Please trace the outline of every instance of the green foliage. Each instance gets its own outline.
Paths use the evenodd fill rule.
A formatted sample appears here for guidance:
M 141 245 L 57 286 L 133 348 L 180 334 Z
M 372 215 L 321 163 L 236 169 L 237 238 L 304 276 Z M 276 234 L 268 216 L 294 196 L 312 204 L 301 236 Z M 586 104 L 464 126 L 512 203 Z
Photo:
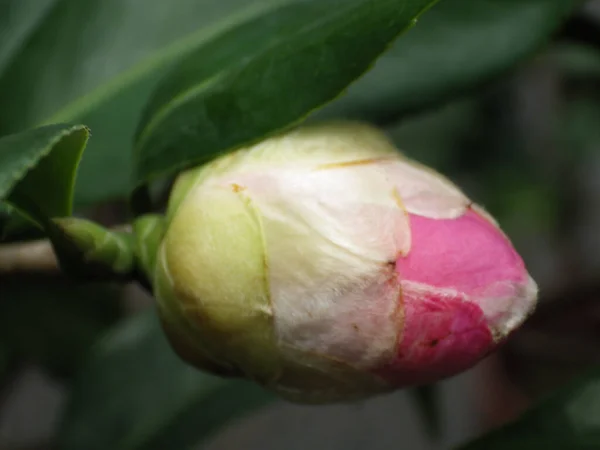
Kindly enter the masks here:
M 275 0 L 177 0 L 173 1 L 155 0 L 3 0 L 0 4 L 0 21 L 5 20 L 13 26 L 0 29 L 0 103 L 0 135 L 47 123 L 76 121 L 87 124 L 95 133 L 83 161 L 75 201 L 80 205 L 127 195 L 130 187 L 131 173 L 131 142 L 140 111 L 165 68 L 218 33 L 283 2 Z M 5 52 L 11 58 L 2 71 L 2 56 Z
M 234 418 L 271 400 L 268 394 L 249 382 L 231 381 L 207 375 L 185 365 L 175 356 L 166 340 L 154 311 L 149 311 L 122 323 L 106 336 L 94 351 L 75 383 L 60 434 L 59 442 L 61 450 L 106 450 L 157 450 L 167 448 L 171 450 L 187 449 L 210 436 Z
M 83 285 L 74 285 L 71 281 L 50 276 L 34 275 L 28 275 L 7 279 L 0 279 L 2 296 L 0 303 L 0 348 L 10 350 L 12 354 L 41 364 L 57 376 L 72 376 L 86 357 L 95 341 L 112 326 L 121 315 L 121 305 L 122 289 L 116 286 L 98 283 Z
M 6 67 L 11 63 L 13 58 L 20 52 L 30 36 L 44 19 L 53 6 L 56 0 L 6 0 L 0 6 L 0 74 L 2 74 Z
M 191 55 L 162 81 L 155 92 L 144 114 L 136 136 L 135 170 L 137 184 L 213 157 L 224 151 L 258 140 L 297 123 L 311 112 L 339 95 L 349 84 L 362 75 L 398 35 L 413 24 L 414 18 L 434 2 L 430 0 L 408 1 L 331 0 L 326 2 L 299 2 L 281 8 L 242 25 L 220 36 Z
M 11 0 L 5 3 L 11 12 L 3 15 L 10 26 L 3 30 L 7 37 L 0 48 L 11 62 L 0 77 L 0 134 L 55 121 L 78 121 L 87 125 L 95 132 L 81 165 L 75 203 L 81 205 L 127 195 L 131 186 L 132 158 L 131 145 L 135 128 L 143 107 L 164 72 L 173 62 L 202 48 L 221 32 L 279 6 L 297 2 L 293 0 L 261 0 L 250 3 L 244 0 L 176 0 L 177 5 L 172 7 L 159 0 L 91 0 L 84 4 L 76 0 L 49 1 Z M 347 93 L 315 117 L 331 116 L 360 117 L 381 122 L 446 98 L 487 80 L 510 67 L 544 43 L 573 3 L 569 0 L 488 0 L 477 2 L 466 0 L 443 0 L 420 19 L 419 24 L 391 48 L 368 75 L 351 87 Z M 106 70 L 90 70 L 99 61 L 111 61 Z M 147 30 L 152 30 L 152 39 L 147 39 Z M 84 30 L 78 25 L 83 21 L 87 22 Z

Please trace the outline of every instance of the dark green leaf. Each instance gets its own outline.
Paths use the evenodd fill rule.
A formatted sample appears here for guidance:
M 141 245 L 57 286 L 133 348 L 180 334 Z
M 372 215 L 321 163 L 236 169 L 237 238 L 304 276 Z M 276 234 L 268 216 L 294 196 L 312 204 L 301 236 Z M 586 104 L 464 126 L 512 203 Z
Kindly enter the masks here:
M 78 164 L 90 132 L 84 125 L 51 125 L 0 138 L 0 201 L 5 199 L 27 215 L 40 223 L 44 223 L 49 218 L 71 215 L 74 182 Z
M 262 404 L 271 398 L 258 387 L 244 381 L 228 381 L 205 374 L 183 364 L 174 354 L 166 341 L 154 311 L 149 311 L 121 324 L 99 345 L 75 383 L 59 438 L 60 448 L 64 450 L 103 450 L 164 449 L 175 450 L 192 448 L 194 444 L 208 437 L 232 419 Z
M 380 59 L 374 69 L 349 90 L 348 94 L 325 108 L 317 117 L 341 116 L 366 119 L 386 123 L 405 113 L 431 105 L 471 89 L 504 73 L 545 44 L 574 5 L 573 0 L 444 0 L 435 6 L 419 20 L 418 26 L 395 44 L 393 48 Z
M 312 111 L 335 98 L 351 83 L 367 71 L 375 60 L 402 31 L 410 27 L 418 15 L 432 4 L 433 0 L 330 0 L 295 2 L 241 25 L 210 42 L 191 55 L 162 81 L 146 109 L 137 134 L 135 160 L 136 183 L 140 184 L 188 165 L 213 157 L 220 152 L 252 142 L 297 123 Z
M 461 448 L 461 450 L 529 450 L 533 449 L 554 450 L 591 450 L 600 448 L 600 423 L 598 419 L 600 412 L 600 370 L 596 370 L 586 378 L 579 380 L 557 394 L 543 402 L 525 414 L 517 421 L 493 432 Z
M 75 285 L 71 282 L 54 277 L 29 275 L 23 277 L 0 278 L 0 342 L 5 342 L 21 356 L 40 363 L 57 375 L 72 375 L 92 345 L 115 321 L 120 313 L 119 301 L 122 290 L 114 286 L 94 284 Z
M 14 27 L 5 29 L 12 39 L 18 41 L 17 28 L 28 29 L 27 37 L 22 33 L 21 44 L 12 51 L 11 63 L 0 79 L 0 134 L 11 133 L 41 124 L 75 121 L 88 124 L 94 131 L 94 137 L 82 162 L 75 201 L 79 205 L 119 197 L 126 197 L 131 187 L 131 143 L 140 112 L 158 78 L 167 66 L 219 32 L 279 4 L 285 0 L 122 0 L 54 0 L 55 6 L 34 21 L 34 13 L 28 7 L 41 9 L 48 0 L 10 0 L 9 4 L 20 11 L 8 17 Z M 0 23 L 5 18 L 0 6 Z M 8 40 L 1 40 L 0 50 Z

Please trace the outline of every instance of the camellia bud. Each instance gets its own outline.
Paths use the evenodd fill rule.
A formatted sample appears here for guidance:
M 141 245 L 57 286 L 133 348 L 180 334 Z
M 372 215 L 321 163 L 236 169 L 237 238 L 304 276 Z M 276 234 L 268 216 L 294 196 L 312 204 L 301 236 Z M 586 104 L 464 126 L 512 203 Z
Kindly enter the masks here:
M 156 260 L 155 287 L 162 319 L 173 346 L 183 358 L 201 368 L 223 375 L 245 376 L 296 402 L 322 402 L 351 400 L 407 386 L 430 382 L 464 371 L 489 353 L 522 323 L 535 306 L 537 289 L 523 262 L 493 219 L 443 176 L 403 156 L 381 133 L 364 124 L 336 122 L 300 128 L 222 157 L 202 167 L 181 174 L 172 193 L 165 234 Z

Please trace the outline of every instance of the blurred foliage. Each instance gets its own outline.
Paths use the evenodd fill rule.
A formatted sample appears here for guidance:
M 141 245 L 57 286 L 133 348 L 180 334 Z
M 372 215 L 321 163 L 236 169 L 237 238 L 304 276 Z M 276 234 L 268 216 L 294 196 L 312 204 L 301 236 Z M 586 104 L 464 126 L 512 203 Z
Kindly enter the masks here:
M 184 363 L 175 356 L 163 334 L 155 311 L 151 310 L 123 322 L 108 334 L 95 349 L 75 382 L 59 438 L 60 448 L 65 450 L 144 449 L 189 448 L 210 436 L 234 418 L 272 400 L 271 396 L 255 385 L 244 381 L 230 381 L 202 373 Z
M 535 448 L 550 450 L 590 450 L 597 449 L 600 441 L 600 431 L 597 420 L 597 412 L 600 408 L 600 372 L 596 370 L 585 378 L 578 380 L 570 386 L 546 400 L 522 416 L 519 420 L 489 434 L 461 448 L 461 450 L 529 450 Z
M 93 129 L 94 136 L 82 162 L 76 194 L 76 204 L 84 204 L 127 195 L 130 187 L 131 167 L 131 142 L 140 111 L 154 86 L 166 67 L 220 31 L 281 3 L 274 0 L 247 1 L 243 0 L 177 0 L 176 5 L 159 0 L 64 0 L 44 1 L 52 6 L 43 7 L 43 0 L 4 0 L 0 6 L 0 14 L 16 28 L 19 21 L 38 15 L 35 26 L 26 27 L 13 45 L 12 57 L 0 77 L 0 133 L 14 132 L 44 123 L 79 121 Z
M 584 170 L 596 164 L 600 139 L 600 24 L 579 11 L 561 28 L 578 3 L 568 0 L 442 0 L 420 18 L 416 27 L 401 37 L 364 77 L 347 87 L 374 59 L 382 42 L 369 46 L 361 36 L 373 37 L 367 25 L 380 29 L 380 22 L 364 23 L 365 13 L 345 5 L 329 24 L 343 24 L 310 35 L 313 52 L 300 53 L 308 39 L 294 39 L 290 27 L 258 28 L 237 25 L 274 16 L 281 6 L 320 0 L 0 0 L 0 135 L 17 134 L 27 144 L 0 149 L 0 189 L 4 199 L 22 179 L 31 186 L 16 204 L 36 217 L 70 214 L 70 187 L 57 188 L 56 180 L 68 182 L 77 165 L 79 142 L 61 154 L 52 135 L 39 146 L 40 125 L 58 122 L 78 122 L 91 127 L 93 135 L 81 161 L 74 199 L 77 212 L 91 212 L 102 202 L 127 198 L 132 186 L 134 136 L 143 111 L 158 87 L 181 82 L 162 99 L 167 102 L 204 82 L 231 106 L 244 113 L 245 99 L 262 91 L 261 101 L 252 103 L 252 113 L 278 119 L 291 101 L 314 94 L 322 79 L 340 78 L 340 85 L 301 110 L 300 118 L 348 87 L 347 93 L 314 113 L 309 120 L 336 117 L 363 118 L 385 127 L 392 139 L 409 155 L 449 175 L 498 218 L 542 283 L 561 285 L 562 290 L 543 289 L 541 310 L 507 347 L 503 355 L 511 380 L 533 398 L 544 395 L 592 364 L 599 364 L 597 307 L 600 242 L 582 238 L 584 226 L 597 230 L 600 187 L 585 196 Z M 60 449 L 184 449 L 204 440 L 238 416 L 273 400 L 254 385 L 211 377 L 184 366 L 170 351 L 153 310 L 122 320 L 122 289 L 100 284 L 73 285 L 57 278 L 31 277 L 0 277 L 0 373 L 17 359 L 38 362 L 70 387 L 68 407 L 59 432 Z M 465 450 L 506 448 L 585 449 L 600 448 L 600 429 L 593 419 L 600 410 L 596 372 L 524 415 L 522 419 L 466 446 Z M 254 77 L 240 90 L 237 75 L 255 48 L 256 32 L 263 32 L 265 42 L 283 42 L 281 56 L 254 63 Z M 162 130 L 167 139 L 195 128 L 232 130 L 227 112 L 190 117 Z M 430 433 L 439 431 L 441 418 L 434 389 L 430 386 L 413 392 Z M 26 240 L 38 235 L 0 204 L 0 236 Z M 377 18 L 375 5 L 411 4 L 415 11 L 428 3 L 404 0 L 351 1 Z M 352 51 L 325 52 L 335 40 L 349 42 L 370 56 L 354 68 Z M 211 49 L 210 75 L 224 70 L 224 60 L 234 61 L 219 82 L 203 76 L 206 49 Z M 227 133 L 212 138 L 221 151 L 239 143 Z M 233 53 L 212 51 L 228 30 Z M 206 150 L 197 140 L 182 164 L 198 159 Z M 299 54 L 295 72 L 287 75 L 286 59 Z M 251 139 L 278 129 L 271 121 Z M 310 11 L 302 21 L 318 27 L 322 13 L 311 22 Z M 173 72 L 180 62 L 199 70 Z M 260 81 L 272 70 L 265 92 Z M 52 155 L 72 163 L 54 165 Z M 556 78 L 542 81 L 540 73 L 551 73 Z M 413 17 L 394 17 L 396 25 Z M 556 103 L 537 103 L 555 95 Z M 398 29 L 382 39 L 386 45 Z M 119 219 L 128 221 L 119 206 Z M 58 135 L 71 128 L 57 127 Z
M 439 402 L 439 390 L 437 384 L 431 384 L 412 388 L 410 391 L 413 401 L 420 414 L 426 433 L 431 437 L 436 439 L 440 437 L 442 430 L 442 423 L 441 410 Z
M 75 285 L 71 282 L 41 275 L 28 275 L 11 278 L 0 278 L 0 341 L 6 349 L 16 353 L 19 357 L 42 364 L 58 377 L 70 377 L 75 373 L 97 339 L 115 324 L 122 313 L 121 298 L 123 288 L 104 284 Z
M 13 360 L 14 360 L 14 351 L 8 343 L 4 342 L 4 338 L 0 342 L 0 385 L 3 381 L 5 376 L 10 372 Z

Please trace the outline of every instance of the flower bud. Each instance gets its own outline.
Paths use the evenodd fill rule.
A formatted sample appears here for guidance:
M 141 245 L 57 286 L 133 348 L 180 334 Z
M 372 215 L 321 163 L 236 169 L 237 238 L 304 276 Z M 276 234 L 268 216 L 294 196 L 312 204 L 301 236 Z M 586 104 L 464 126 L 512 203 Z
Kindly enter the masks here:
M 489 353 L 522 323 L 535 306 L 537 289 L 523 262 L 493 219 L 443 176 L 401 155 L 383 134 L 364 124 L 336 122 L 300 128 L 222 157 L 202 167 L 183 173 L 174 187 L 167 215 L 167 230 L 158 252 L 155 285 L 162 321 L 173 346 L 182 357 L 196 366 L 219 374 L 251 378 L 288 399 L 299 402 L 324 402 L 350 400 L 403 387 L 434 381 L 466 370 Z

